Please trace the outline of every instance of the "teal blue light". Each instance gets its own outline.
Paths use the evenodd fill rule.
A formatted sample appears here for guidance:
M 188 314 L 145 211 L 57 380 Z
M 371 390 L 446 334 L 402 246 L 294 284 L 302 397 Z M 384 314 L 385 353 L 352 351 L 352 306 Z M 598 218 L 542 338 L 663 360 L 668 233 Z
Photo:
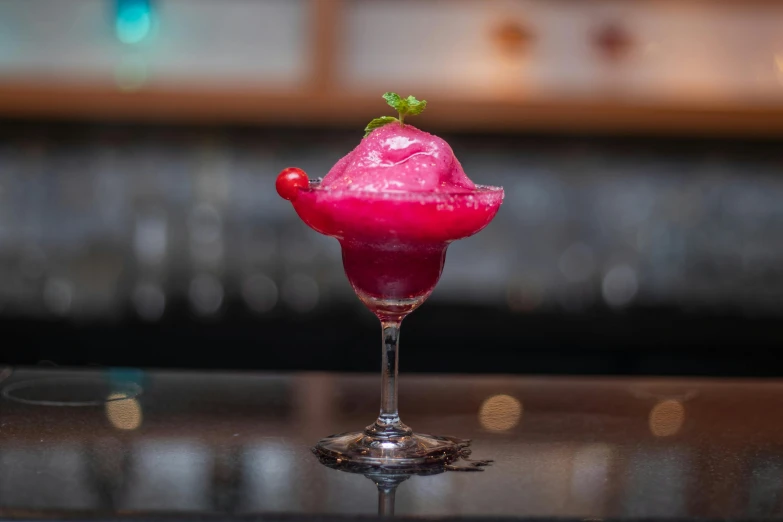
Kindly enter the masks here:
M 133 44 L 138 43 L 145 39 L 150 33 L 152 28 L 152 11 L 148 2 L 141 0 L 119 1 L 115 23 L 116 35 L 121 42 L 128 44 Z

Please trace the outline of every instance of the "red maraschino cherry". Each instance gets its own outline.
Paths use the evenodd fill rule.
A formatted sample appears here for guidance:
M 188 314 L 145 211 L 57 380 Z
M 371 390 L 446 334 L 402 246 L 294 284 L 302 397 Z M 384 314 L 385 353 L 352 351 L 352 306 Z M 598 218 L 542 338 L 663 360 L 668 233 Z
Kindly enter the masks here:
M 309 187 L 309 180 L 307 174 L 301 169 L 294 167 L 288 167 L 280 172 L 276 180 L 276 190 L 281 197 L 287 200 L 292 201 L 296 199 L 299 190 Z

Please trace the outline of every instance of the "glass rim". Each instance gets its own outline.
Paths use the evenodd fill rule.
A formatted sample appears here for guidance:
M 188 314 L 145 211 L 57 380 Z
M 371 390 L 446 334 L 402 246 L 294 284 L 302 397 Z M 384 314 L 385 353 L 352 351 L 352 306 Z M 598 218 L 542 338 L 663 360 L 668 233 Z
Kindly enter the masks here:
M 349 198 L 379 200 L 426 201 L 448 201 L 456 198 L 460 199 L 490 195 L 497 195 L 504 196 L 504 187 L 477 184 L 475 189 L 467 191 L 441 191 L 435 192 L 413 191 L 384 191 L 350 190 L 340 189 L 334 190 L 321 187 L 321 180 L 311 180 L 308 187 L 300 190 L 306 193 L 323 194 L 338 198 Z

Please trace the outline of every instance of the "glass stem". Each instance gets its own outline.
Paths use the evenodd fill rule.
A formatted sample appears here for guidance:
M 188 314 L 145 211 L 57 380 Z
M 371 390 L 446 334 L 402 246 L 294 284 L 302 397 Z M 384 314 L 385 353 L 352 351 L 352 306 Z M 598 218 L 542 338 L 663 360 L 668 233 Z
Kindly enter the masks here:
M 396 437 L 410 435 L 412 431 L 400 421 L 398 407 L 398 353 L 401 319 L 388 320 L 382 320 L 382 337 L 383 341 L 382 352 L 382 381 L 380 414 L 374 425 L 370 429 L 373 435 L 381 437 Z

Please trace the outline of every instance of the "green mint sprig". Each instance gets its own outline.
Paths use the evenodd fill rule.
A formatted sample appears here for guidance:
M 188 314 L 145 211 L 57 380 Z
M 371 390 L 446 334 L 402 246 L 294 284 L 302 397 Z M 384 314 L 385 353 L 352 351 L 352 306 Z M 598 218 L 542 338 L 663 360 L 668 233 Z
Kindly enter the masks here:
M 395 109 L 398 113 L 398 118 L 387 116 L 374 119 L 366 126 L 364 137 L 367 137 L 373 130 L 393 122 L 399 122 L 403 127 L 405 115 L 418 115 L 426 108 L 427 104 L 426 100 L 419 101 L 415 97 L 411 96 L 404 98 L 395 93 L 387 92 L 383 96 L 389 106 Z

